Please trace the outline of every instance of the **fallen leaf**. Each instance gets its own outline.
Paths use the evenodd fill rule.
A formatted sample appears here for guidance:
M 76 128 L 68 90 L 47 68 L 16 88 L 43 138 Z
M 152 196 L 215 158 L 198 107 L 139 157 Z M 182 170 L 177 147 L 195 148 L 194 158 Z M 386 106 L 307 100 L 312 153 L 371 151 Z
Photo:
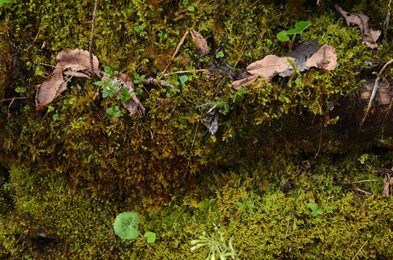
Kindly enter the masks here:
M 325 44 L 305 62 L 305 66 L 309 68 L 314 67 L 316 67 L 320 69 L 330 70 L 334 70 L 336 68 L 337 64 L 337 54 L 335 50 L 332 46 Z
M 344 10 L 339 6 L 336 3 L 335 7 L 338 12 L 343 16 L 348 26 L 358 26 L 364 43 L 369 47 L 373 49 L 378 48 L 378 44 L 376 42 L 378 39 L 381 33 L 381 31 L 372 29 L 369 24 L 370 18 L 367 16 L 363 14 L 355 13 L 350 13 Z
M 314 40 L 309 40 L 311 41 L 306 41 L 296 47 L 296 49 L 290 52 L 285 54 L 284 56 L 294 58 L 296 65 L 296 69 L 299 71 L 303 71 L 308 70 L 308 68 L 305 64 L 306 60 L 307 60 L 314 54 L 318 51 L 320 47 L 318 41 Z
M 203 36 L 198 32 L 194 30 L 190 30 L 190 33 L 192 37 L 192 41 L 195 49 L 203 56 L 208 54 L 209 53 L 209 49 L 207 43 L 207 42 Z
M 35 97 L 36 105 L 36 109 L 38 110 L 48 105 L 65 90 L 67 86 L 67 82 L 65 82 L 63 77 L 62 74 L 61 67 L 57 66 L 50 77 L 40 85 L 37 86 L 36 99 Z
M 112 83 L 118 82 L 120 83 L 119 90 L 120 92 L 122 88 L 124 88 L 131 93 L 131 99 L 126 102 L 126 103 L 122 105 L 129 111 L 131 117 L 132 116 L 136 114 L 143 115 L 144 115 L 145 111 L 144 107 L 138 98 L 135 94 L 134 89 L 134 85 L 132 79 L 127 75 L 123 73 L 119 73 L 112 81 Z
M 250 76 L 239 80 L 233 81 L 233 85 L 236 90 L 240 90 L 240 88 L 247 86 L 255 82 L 258 77 L 258 75 L 250 75 Z
M 208 128 L 209 132 L 213 135 L 217 132 L 218 128 L 219 109 L 217 106 L 212 106 L 206 114 L 202 121 L 203 124 Z
M 381 31 L 379 30 L 372 30 L 371 28 L 370 33 L 368 36 L 364 36 L 363 39 L 363 43 L 364 43 L 370 48 L 374 49 L 378 48 L 378 44 L 376 42 L 381 34 Z
M 267 55 L 261 60 L 254 62 L 247 66 L 246 71 L 252 75 L 256 75 L 265 79 L 267 81 L 265 82 L 270 82 L 275 76 L 281 73 L 283 73 L 289 70 L 292 66 L 290 62 L 289 63 L 288 59 L 294 60 L 290 57 L 279 57 L 275 55 Z M 293 74 L 293 73 L 289 75 L 287 76 L 289 76 Z
M 389 197 L 390 183 L 390 179 L 388 175 L 387 174 L 384 178 L 383 185 L 383 189 L 382 196 L 383 198 L 387 198 Z
M 81 77 L 85 77 L 90 78 L 91 72 L 90 55 L 88 51 L 79 49 L 65 49 L 59 53 L 56 57 L 56 61 L 57 65 L 61 67 L 64 75 L 70 76 Z M 97 58 L 93 54 L 93 68 L 95 74 L 99 71 L 99 62 Z

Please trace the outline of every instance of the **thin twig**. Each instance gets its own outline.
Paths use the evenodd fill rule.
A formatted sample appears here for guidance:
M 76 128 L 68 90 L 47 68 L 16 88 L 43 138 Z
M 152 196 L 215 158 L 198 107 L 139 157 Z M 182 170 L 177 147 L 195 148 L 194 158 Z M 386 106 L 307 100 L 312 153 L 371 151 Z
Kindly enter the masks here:
M 367 195 L 371 195 L 372 193 L 362 190 L 358 188 L 356 188 L 354 189 L 360 192 L 365 193 Z
M 165 68 L 163 72 L 164 75 L 166 71 L 172 61 L 177 54 L 180 48 L 184 42 L 186 38 L 189 33 L 188 29 L 184 34 L 177 46 L 174 53 L 173 54 L 170 61 L 169 62 Z
M 42 27 L 39 27 L 36 35 L 33 41 L 27 48 L 23 49 L 20 53 L 21 53 L 30 49 L 34 44 L 38 38 L 41 28 Z
M 360 249 L 359 249 L 355 255 L 352 259 L 353 260 L 355 259 L 358 254 L 362 249 L 368 242 L 367 240 L 366 242 L 364 242 Z
M 393 59 L 391 59 L 383 66 L 378 75 L 375 81 L 371 96 L 369 102 L 364 116 L 361 122 L 359 130 L 361 129 L 364 123 L 370 109 L 372 105 L 372 103 L 378 91 L 379 85 L 379 81 L 380 77 L 386 68 L 386 67 L 392 63 L 393 63 Z
M 320 129 L 319 142 L 317 151 L 314 157 L 315 158 L 317 158 L 320 152 L 322 144 L 323 134 L 323 129 L 324 123 L 323 125 L 324 121 L 323 123 L 324 120 L 322 120 L 320 127 Z
M 198 72 L 208 72 L 208 69 L 196 69 L 198 70 L 194 70 L 178 71 L 170 73 L 163 74 L 165 75 L 163 76 L 168 76 L 176 74 L 186 74 Z
M 390 20 L 391 12 L 391 1 L 393 0 L 390 0 L 388 4 L 388 8 L 386 17 L 383 25 L 384 35 L 384 40 L 387 41 L 387 32 Z
M 195 130 L 193 139 L 190 150 L 190 154 L 188 159 L 187 166 L 185 172 L 183 176 L 183 182 L 185 181 L 186 173 L 187 175 L 190 166 L 190 162 L 192 157 L 192 150 L 194 146 L 195 141 L 197 132 L 199 127 L 199 123 L 198 121 L 196 128 L 196 130 Z
M 380 180 L 372 179 L 370 180 L 362 180 L 358 181 L 350 182 L 350 184 L 362 183 L 365 182 L 373 182 L 378 181 Z
M 0 100 L 0 102 L 13 101 L 13 100 L 22 99 L 20 100 L 24 99 L 23 100 L 27 98 L 25 97 L 15 97 L 11 98 Z
M 89 48 L 90 62 L 91 76 L 95 75 L 94 74 L 93 55 L 92 51 L 93 49 L 94 33 L 95 21 L 96 15 L 96 11 L 98 3 L 98 0 L 95 0 L 94 5 L 93 15 L 91 25 L 91 35 L 89 43 Z

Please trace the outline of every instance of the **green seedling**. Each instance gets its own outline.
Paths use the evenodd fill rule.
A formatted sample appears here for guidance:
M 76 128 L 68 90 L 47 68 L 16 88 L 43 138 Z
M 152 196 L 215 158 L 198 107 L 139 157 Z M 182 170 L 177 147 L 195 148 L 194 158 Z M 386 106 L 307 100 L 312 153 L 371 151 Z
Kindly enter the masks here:
M 313 216 L 317 216 L 323 214 L 323 211 L 314 200 L 310 200 L 310 203 L 308 203 L 308 206 L 311 211 L 311 215 Z
M 286 42 L 290 41 L 290 37 L 288 36 L 292 36 L 292 39 L 290 44 L 290 48 L 292 48 L 295 38 L 297 34 L 302 34 L 305 29 L 311 25 L 311 22 L 307 21 L 300 21 L 296 23 L 294 28 L 287 30 L 280 31 L 277 35 L 277 39 L 282 42 Z
M 138 238 L 141 234 L 138 229 L 138 226 L 140 222 L 140 218 L 138 213 L 136 212 L 124 212 L 117 215 L 117 216 L 114 223 L 113 222 L 113 227 L 116 235 L 123 239 L 129 240 L 133 240 Z M 148 231 L 142 236 L 146 239 L 146 242 L 150 244 L 155 242 L 156 238 L 156 234 L 154 232 Z
M 12 0 L 0 0 L 0 8 L 7 4 L 13 3 L 12 2 Z

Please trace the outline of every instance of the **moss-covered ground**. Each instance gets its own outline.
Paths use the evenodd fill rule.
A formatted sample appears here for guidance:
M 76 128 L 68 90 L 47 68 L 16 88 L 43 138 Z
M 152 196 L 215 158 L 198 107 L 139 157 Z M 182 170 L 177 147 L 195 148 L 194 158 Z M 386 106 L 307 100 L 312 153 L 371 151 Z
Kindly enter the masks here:
M 65 48 L 88 49 L 94 1 L 16 0 L 0 8 L 0 56 L 0 163 L 0 259 L 206 259 L 210 249 L 204 247 L 192 252 L 190 243 L 204 232 L 219 239 L 213 226 L 218 225 L 227 242 L 233 237 L 233 248 L 240 253 L 239 259 L 391 259 L 393 255 L 393 198 L 382 198 L 383 180 L 376 167 L 392 168 L 392 138 L 381 133 L 361 139 L 334 123 L 341 120 L 329 107 L 346 99 L 355 99 L 362 79 L 377 70 L 371 65 L 384 63 L 393 58 L 391 38 L 378 41 L 380 50 L 374 51 L 363 44 L 357 28 L 348 27 L 334 10 L 332 1 L 278 1 L 146 0 L 98 0 L 93 53 L 100 59 L 100 67 L 109 66 L 132 76 L 136 74 L 172 80 L 174 72 L 188 70 L 188 81 L 180 86 L 182 94 L 168 95 L 168 90 L 159 86 L 145 86 L 139 98 L 146 109 L 146 115 L 130 117 L 125 110 L 122 117 L 115 119 L 106 113 L 106 108 L 119 103 L 116 99 L 102 98 L 94 82 L 99 79 L 71 79 L 65 92 L 51 104 L 51 109 L 36 110 L 34 104 L 36 88 L 52 72 L 56 54 Z M 301 35 L 297 36 L 296 43 L 317 38 L 321 45 L 327 43 L 337 49 L 338 67 L 331 72 L 312 69 L 289 78 L 278 78 L 260 88 L 261 80 L 241 91 L 235 91 L 228 77 L 220 74 L 210 78 L 196 70 L 224 62 L 214 54 L 222 50 L 226 62 L 240 73 L 250 63 L 272 53 L 281 55 L 288 51 L 288 45 L 277 40 L 276 33 L 291 27 L 299 20 L 309 20 L 313 24 Z M 158 240 L 149 245 L 143 237 L 128 242 L 114 235 L 112 225 L 117 213 L 136 210 L 141 216 L 140 231 L 155 231 Z M 365 1 L 341 1 L 344 9 L 369 14 L 373 27 L 382 29 L 390 1 Z M 193 49 L 190 35 L 184 42 L 175 58 L 171 58 L 183 34 L 193 28 L 207 39 L 212 55 L 203 58 Z M 220 107 L 219 131 L 212 137 L 201 122 L 208 106 Z M 10 45 L 19 52 L 24 68 L 21 77 L 10 80 Z

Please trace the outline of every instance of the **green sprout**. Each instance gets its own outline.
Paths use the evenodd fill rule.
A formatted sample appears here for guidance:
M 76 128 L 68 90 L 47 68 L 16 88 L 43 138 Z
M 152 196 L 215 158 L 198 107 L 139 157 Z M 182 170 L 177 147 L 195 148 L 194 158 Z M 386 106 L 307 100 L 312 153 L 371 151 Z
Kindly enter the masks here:
M 147 34 L 144 30 L 146 26 L 147 25 L 144 24 L 140 25 L 134 26 L 134 28 L 133 28 L 135 32 L 136 32 L 140 35 L 139 36 L 143 37 L 141 36 L 146 36 Z
M 311 22 L 307 21 L 300 21 L 295 24 L 295 27 L 286 31 L 285 30 L 281 31 L 277 34 L 277 39 L 282 42 L 286 42 L 290 41 L 290 40 L 289 36 L 293 35 L 292 40 L 290 44 L 290 48 L 292 48 L 295 38 L 297 34 L 302 34 L 305 29 L 311 25 Z
M 123 239 L 136 239 L 140 234 L 138 227 L 140 220 L 138 213 L 134 212 L 125 212 L 118 214 L 113 225 L 114 229 L 116 235 Z
M 12 0 L 0 0 L 0 8 L 7 4 L 13 3 L 12 2 Z
M 138 226 L 140 222 L 140 218 L 138 213 L 136 212 L 124 212 L 117 215 L 117 216 L 114 223 L 113 224 L 114 230 L 116 235 L 123 239 L 132 240 L 137 239 L 141 234 L 138 229 Z M 150 244 L 155 242 L 156 238 L 156 234 L 154 232 L 148 231 L 142 236 L 146 239 L 146 242 Z

